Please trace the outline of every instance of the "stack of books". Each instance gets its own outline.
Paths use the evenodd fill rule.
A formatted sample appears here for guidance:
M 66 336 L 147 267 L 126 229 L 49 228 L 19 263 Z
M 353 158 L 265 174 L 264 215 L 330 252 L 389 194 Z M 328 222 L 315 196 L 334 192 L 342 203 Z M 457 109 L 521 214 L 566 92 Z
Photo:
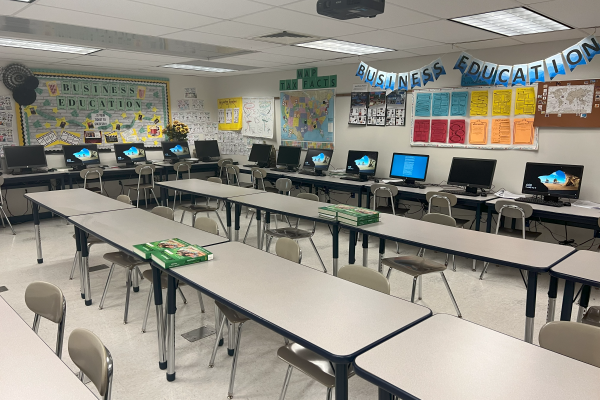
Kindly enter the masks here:
M 346 205 L 347 204 L 339 204 L 335 205 L 329 206 L 319 208 L 319 216 L 336 220 L 347 225 L 360 226 L 379 222 L 379 212 L 369 209 Z
M 136 254 L 145 259 L 153 261 L 164 268 L 170 268 L 197 263 L 213 259 L 213 254 L 202 247 L 190 244 L 180 239 L 170 239 L 136 245 L 134 245 L 134 250 Z

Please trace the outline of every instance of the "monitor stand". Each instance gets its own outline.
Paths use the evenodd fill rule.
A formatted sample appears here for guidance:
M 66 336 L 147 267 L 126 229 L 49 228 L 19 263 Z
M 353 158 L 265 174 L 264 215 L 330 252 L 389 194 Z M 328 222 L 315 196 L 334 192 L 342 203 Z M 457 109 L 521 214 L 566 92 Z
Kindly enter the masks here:
M 559 196 L 544 195 L 543 198 L 545 202 L 559 202 L 560 199 Z
M 172 164 L 173 165 L 181 161 L 177 158 L 172 158 L 170 159 L 169 160 L 169 164 Z
M 466 186 L 465 188 L 465 192 L 468 193 L 475 195 L 477 195 L 478 191 L 478 188 L 474 187 Z
M 81 171 L 87 168 L 86 167 L 84 164 L 77 164 L 79 165 L 75 165 L 72 167 L 72 171 Z
M 124 168 L 122 169 L 129 168 L 135 168 L 136 166 L 136 164 L 132 162 L 126 162 L 125 165 L 118 167 L 120 168 Z
M 362 174 L 346 176 L 341 179 L 347 180 L 363 182 L 368 181 L 368 175 L 366 174 L 364 174 L 360 173 Z
M 323 170 L 321 169 L 314 169 L 314 172 L 315 176 L 323 176 Z
M 200 161 L 205 162 L 216 162 L 220 160 L 220 157 L 204 157 L 200 159 Z

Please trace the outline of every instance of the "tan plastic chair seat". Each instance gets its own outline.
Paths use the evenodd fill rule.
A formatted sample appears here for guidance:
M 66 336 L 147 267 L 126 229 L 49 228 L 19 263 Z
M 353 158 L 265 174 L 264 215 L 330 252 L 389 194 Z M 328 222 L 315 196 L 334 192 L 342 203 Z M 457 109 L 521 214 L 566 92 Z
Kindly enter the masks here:
M 522 238 L 522 232 L 519 228 L 514 230 L 509 228 L 501 227 L 498 234 L 500 234 L 504 236 L 508 236 L 516 238 Z M 537 232 L 525 231 L 525 238 L 529 240 L 536 240 L 541 234 L 542 236 L 542 232 Z
M 113 252 L 104 254 L 103 258 L 109 262 L 122 266 L 122 267 L 132 269 L 140 265 L 146 264 L 150 261 L 145 260 L 141 260 L 133 257 L 123 252 Z
M 267 235 L 270 235 L 274 237 L 281 238 L 286 237 L 295 240 L 303 239 L 312 237 L 313 233 L 311 231 L 303 230 L 298 228 L 288 227 L 284 227 L 286 228 L 270 229 L 265 231 Z
M 153 274 L 151 268 L 150 270 L 146 270 L 142 272 L 142 276 L 152 284 L 153 284 Z M 161 273 L 161 288 L 163 289 L 167 289 L 168 287 L 168 278 L 167 274 L 163 273 L 162 275 Z M 186 285 L 185 282 L 179 282 L 178 286 L 180 287 Z
M 244 323 L 250 320 L 251 319 L 239 313 L 232 309 L 217 301 L 214 301 L 216 305 L 225 316 L 229 322 L 234 324 L 239 323 Z
M 279 190 L 277 188 L 273 187 L 266 187 L 265 190 L 267 192 L 274 193 L 278 194 L 279 192 Z
M 101 244 L 105 243 L 105 242 L 98 238 L 92 235 L 89 235 L 87 239 L 87 241 L 88 245 Z M 74 240 L 75 238 L 75 234 L 73 234 L 72 236 Z
M 200 204 L 190 204 L 192 205 L 188 205 L 180 206 L 179 209 L 189 212 L 195 213 L 200 212 L 213 212 L 218 211 L 217 207 L 208 206 Z
M 470 222 L 470 220 L 466 219 L 455 218 L 456 223 L 456 227 L 461 228 L 463 228 L 466 224 Z
M 582 319 L 582 323 L 595 326 L 600 327 L 600 306 L 593 306 L 588 308 Z
M 143 183 L 139 185 L 139 189 L 147 189 L 154 188 L 154 186 L 152 183 L 148 183 L 144 184 Z M 138 185 L 136 184 L 125 184 L 124 187 L 136 189 L 136 190 L 138 189 Z
M 403 257 L 386 258 L 382 260 L 382 263 L 390 268 L 403 272 L 414 277 L 435 272 L 442 272 L 447 269 L 445 265 L 423 257 L 411 256 L 401 256 Z

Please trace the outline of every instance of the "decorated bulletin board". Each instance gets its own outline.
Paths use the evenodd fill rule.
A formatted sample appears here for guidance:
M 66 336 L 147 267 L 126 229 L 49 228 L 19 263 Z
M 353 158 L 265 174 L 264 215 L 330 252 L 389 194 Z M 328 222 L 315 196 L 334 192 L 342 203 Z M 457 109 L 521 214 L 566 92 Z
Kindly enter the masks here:
M 49 151 L 59 151 L 63 144 L 72 144 L 95 143 L 100 148 L 112 148 L 115 143 L 126 143 L 143 142 L 149 147 L 158 147 L 162 138 L 162 128 L 169 123 L 170 110 L 169 87 L 169 79 L 107 75 L 101 75 L 33 70 L 40 82 L 35 103 L 29 106 L 17 108 L 17 121 L 19 132 L 19 141 L 21 145 L 41 144 Z
M 592 79 L 586 80 L 576 80 L 547 82 L 539 83 L 536 102 L 536 106 L 535 125 L 539 127 L 566 127 L 589 128 L 596 128 L 600 127 L 600 80 Z
M 416 146 L 505 150 L 538 150 L 538 130 L 534 123 L 534 117 L 536 109 L 536 86 L 525 86 L 525 87 L 503 88 L 478 87 L 454 89 L 426 89 L 413 91 L 411 146 Z

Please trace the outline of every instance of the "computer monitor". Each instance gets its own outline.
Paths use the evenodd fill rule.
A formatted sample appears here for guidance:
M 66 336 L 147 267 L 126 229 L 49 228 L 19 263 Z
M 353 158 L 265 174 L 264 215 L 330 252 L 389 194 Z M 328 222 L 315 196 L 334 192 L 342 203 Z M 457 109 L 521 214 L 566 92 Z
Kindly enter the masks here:
M 123 143 L 114 144 L 115 155 L 117 163 L 125 163 L 127 167 L 133 167 L 134 163 L 145 162 L 147 158 L 145 148 L 143 143 L 131 143 L 127 144 Z
M 363 151 L 349 150 L 346 166 L 346 173 L 358 175 L 362 180 L 366 180 L 370 176 L 374 176 L 376 172 L 378 152 Z
M 217 140 L 204 140 L 200 141 L 195 141 L 194 143 L 196 151 L 196 156 L 202 161 L 209 161 L 220 158 L 220 152 Z
M 189 145 L 187 141 L 171 141 L 167 142 L 163 141 L 161 144 L 163 152 L 164 159 L 169 161 L 173 164 L 183 159 L 187 159 L 191 158 L 190 152 Z
M 267 167 L 270 163 L 270 157 L 272 149 L 272 145 L 264 144 L 256 144 L 256 143 L 252 145 L 251 151 L 249 157 L 249 161 L 257 163 L 259 167 Z
M 10 146 L 4 147 L 4 153 L 7 169 L 14 170 L 19 169 L 19 173 L 31 173 L 33 168 L 45 167 L 47 166 L 47 162 L 43 145 L 33 145 L 31 146 Z
M 278 150 L 276 164 L 285 166 L 291 170 L 297 168 L 300 162 L 301 152 L 302 148 L 293 146 L 280 146 Z
M 453 158 L 447 183 L 451 185 L 466 186 L 466 192 L 477 194 L 477 188 L 486 189 L 490 189 L 492 185 L 496 164 L 496 160 L 490 159 L 481 159 L 461 158 L 455 157 Z
M 324 171 L 328 170 L 333 154 L 333 150 L 329 149 L 316 149 L 312 148 L 307 150 L 306 156 L 304 162 L 304 168 L 313 168 L 316 173 L 320 174 Z
M 424 181 L 426 178 L 428 167 L 429 155 L 408 154 L 402 153 L 393 153 L 392 162 L 390 172 L 390 177 L 404 179 L 405 182 L 409 184 L 415 184 L 415 181 Z
M 71 167 L 75 170 L 82 170 L 88 165 L 100 164 L 100 161 L 98 152 L 98 148 L 96 144 L 86 144 L 84 145 L 63 145 L 63 152 L 66 166 Z
M 525 170 L 522 188 L 522 193 L 537 195 L 543 195 L 547 201 L 558 201 L 558 198 L 579 198 L 584 167 L 580 165 L 548 164 L 527 162 Z

